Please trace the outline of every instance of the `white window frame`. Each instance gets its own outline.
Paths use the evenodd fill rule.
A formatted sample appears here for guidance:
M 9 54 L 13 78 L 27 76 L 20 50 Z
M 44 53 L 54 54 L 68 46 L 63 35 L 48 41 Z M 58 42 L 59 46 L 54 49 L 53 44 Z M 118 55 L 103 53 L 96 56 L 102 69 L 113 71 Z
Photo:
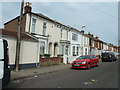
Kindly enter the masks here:
M 66 31 L 66 40 L 68 40 L 68 31 Z
M 65 52 L 66 55 L 70 54 L 69 53 L 69 47 L 70 46 L 66 45 Z
M 45 41 L 40 41 L 40 54 L 43 55 L 45 54 L 45 47 L 46 49 L 45 45 L 46 45 Z M 41 49 L 43 49 L 42 53 L 41 50 Z
M 44 20 L 43 25 L 42 35 L 46 35 L 46 34 L 47 22 L 45 22 Z
M 73 46 L 72 49 L 72 54 L 74 57 L 75 53 L 75 46 Z
M 72 40 L 74 41 L 78 41 L 78 35 L 74 33 L 72 33 Z
M 34 33 L 35 33 L 36 21 L 38 20 L 34 18 L 32 18 L 32 28 L 31 32 Z
M 77 45 L 76 50 L 76 54 L 78 57 L 79 53 L 79 47 Z
M 61 54 L 64 55 L 64 45 L 61 45 Z
M 62 40 L 63 36 L 63 30 L 61 28 L 61 36 L 60 36 Z

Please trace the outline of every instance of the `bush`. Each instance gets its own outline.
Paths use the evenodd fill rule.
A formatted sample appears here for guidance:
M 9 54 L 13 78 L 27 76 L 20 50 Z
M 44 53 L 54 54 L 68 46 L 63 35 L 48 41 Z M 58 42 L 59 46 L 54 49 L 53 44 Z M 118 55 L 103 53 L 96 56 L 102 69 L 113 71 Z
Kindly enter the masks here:
M 101 56 L 100 55 L 96 55 L 96 58 L 97 56 L 100 60 Z
M 44 54 L 44 58 L 50 58 L 50 54 Z

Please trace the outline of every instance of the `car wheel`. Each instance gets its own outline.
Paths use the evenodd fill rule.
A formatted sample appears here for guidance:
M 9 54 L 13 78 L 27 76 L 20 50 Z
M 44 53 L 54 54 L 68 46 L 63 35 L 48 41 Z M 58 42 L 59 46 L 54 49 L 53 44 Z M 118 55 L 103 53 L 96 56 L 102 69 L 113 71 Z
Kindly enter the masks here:
M 88 69 L 92 68 L 91 67 L 90 62 L 88 65 Z

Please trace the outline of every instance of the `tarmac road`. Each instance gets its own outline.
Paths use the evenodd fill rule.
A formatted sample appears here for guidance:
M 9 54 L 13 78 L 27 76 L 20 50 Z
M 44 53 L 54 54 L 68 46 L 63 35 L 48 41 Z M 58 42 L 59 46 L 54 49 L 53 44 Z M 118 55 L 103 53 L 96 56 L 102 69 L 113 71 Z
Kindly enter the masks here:
M 37 77 L 30 78 L 18 80 L 14 81 L 7 86 L 6 88 L 118 88 L 118 61 L 114 61 L 116 62 L 100 62 L 100 66 L 98 67 L 94 67 L 89 70 L 87 69 L 84 70 L 80 69 L 71 69 L 71 68 L 57 72 L 52 73 L 44 75 L 41 75 Z

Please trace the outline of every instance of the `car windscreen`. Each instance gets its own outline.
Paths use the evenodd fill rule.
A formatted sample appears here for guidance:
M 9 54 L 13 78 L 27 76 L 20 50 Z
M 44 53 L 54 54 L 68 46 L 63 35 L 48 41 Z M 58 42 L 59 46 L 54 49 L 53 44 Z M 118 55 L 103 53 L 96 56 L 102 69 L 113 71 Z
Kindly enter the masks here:
M 88 56 L 81 56 L 76 59 L 88 59 L 90 57 Z

